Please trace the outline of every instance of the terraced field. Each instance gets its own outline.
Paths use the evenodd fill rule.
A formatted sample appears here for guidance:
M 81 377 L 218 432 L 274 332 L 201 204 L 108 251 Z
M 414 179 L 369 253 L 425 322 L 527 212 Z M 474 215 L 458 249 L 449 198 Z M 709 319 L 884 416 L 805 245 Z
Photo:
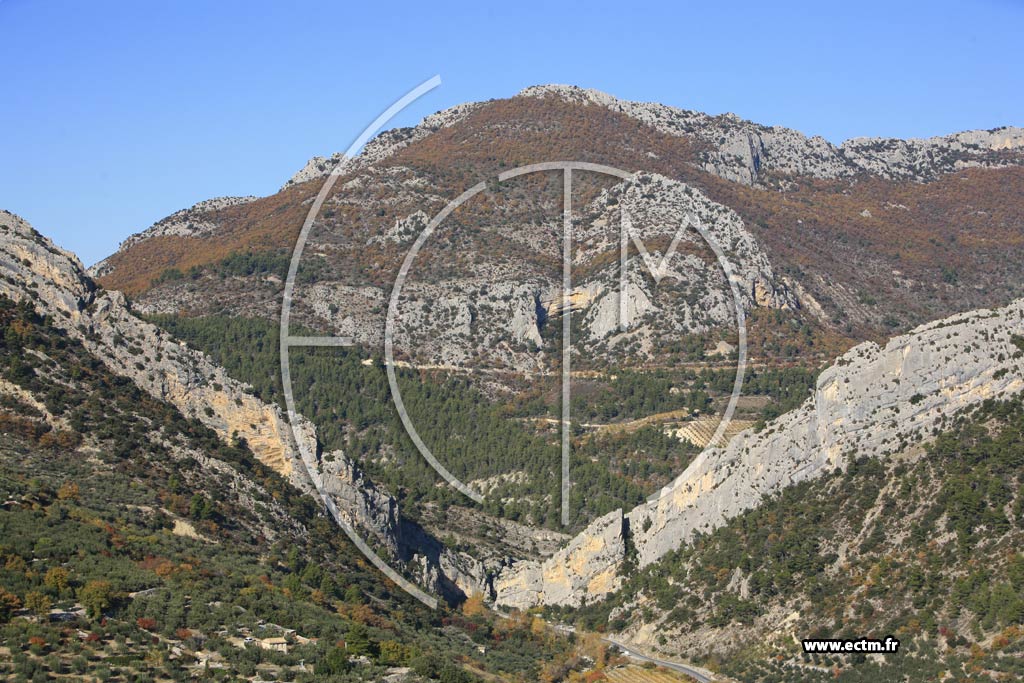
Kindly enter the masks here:
M 650 669 L 634 664 L 630 664 L 625 666 L 613 668 L 606 671 L 607 680 L 611 683 L 673 683 L 690 682 L 694 680 L 682 674 L 673 672 L 663 669 Z
M 669 432 L 678 438 L 688 440 L 696 446 L 702 448 L 707 446 L 714 435 L 720 421 L 720 416 L 709 416 L 699 418 L 684 424 L 677 429 L 673 429 Z M 749 420 L 734 419 L 729 424 L 716 446 L 722 447 L 737 434 L 753 425 L 755 421 Z

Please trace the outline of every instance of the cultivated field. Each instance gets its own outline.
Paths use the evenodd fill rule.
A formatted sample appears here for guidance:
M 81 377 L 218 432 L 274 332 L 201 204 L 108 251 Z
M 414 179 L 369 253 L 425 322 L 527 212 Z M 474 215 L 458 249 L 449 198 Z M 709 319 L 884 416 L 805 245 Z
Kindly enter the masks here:
M 605 672 L 609 683 L 679 683 L 694 680 L 682 674 L 662 669 L 649 669 L 633 664 L 610 669 Z

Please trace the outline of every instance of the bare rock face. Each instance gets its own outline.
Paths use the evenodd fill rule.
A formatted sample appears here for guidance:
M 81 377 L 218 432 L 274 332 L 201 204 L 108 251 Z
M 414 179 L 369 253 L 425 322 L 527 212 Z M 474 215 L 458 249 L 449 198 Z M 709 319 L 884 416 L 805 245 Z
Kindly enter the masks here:
M 565 547 L 542 564 L 534 562 L 513 564 L 510 571 L 501 571 L 493 582 L 497 604 L 510 608 L 527 609 L 538 604 L 581 606 L 589 596 L 603 596 L 618 589 L 622 582 L 618 569 L 627 553 L 622 510 L 616 510 L 594 521 L 583 534 L 578 535 Z
M 764 250 L 735 212 L 713 201 L 696 188 L 658 174 L 639 174 L 636 179 L 615 186 L 598 196 L 584 211 L 579 233 L 582 243 L 577 260 L 594 271 L 578 291 L 587 293 L 581 308 L 586 339 L 583 348 L 595 353 L 631 341 L 639 341 L 644 349 L 657 334 L 672 333 L 680 335 L 702 333 L 717 327 L 735 327 L 735 305 L 727 276 L 712 247 L 692 226 L 696 220 L 729 264 L 729 277 L 737 286 L 741 305 L 746 312 L 756 307 L 796 310 L 801 304 L 786 282 L 775 273 Z M 620 259 L 608 260 L 608 253 L 621 249 L 619 228 L 623 215 L 628 216 L 633 234 L 649 249 L 646 255 L 641 254 L 634 238 L 629 239 L 625 286 L 620 296 Z M 628 332 L 620 330 L 623 307 Z
M 998 310 L 983 309 L 920 326 L 908 334 L 893 338 L 883 348 L 869 341 L 852 349 L 819 376 L 815 392 L 802 406 L 769 423 L 762 431 L 746 430 L 735 437 L 725 448 L 708 450 L 653 499 L 626 514 L 624 524 L 609 524 L 610 515 L 590 525 L 563 551 L 544 562 L 514 563 L 494 580 L 497 605 L 520 607 L 543 604 L 576 605 L 586 596 L 599 597 L 615 589 L 614 577 L 627 557 L 627 541 L 634 548 L 637 565 L 646 566 L 690 540 L 698 532 L 709 532 L 783 488 L 847 466 L 851 457 L 888 455 L 902 450 L 906 444 L 923 441 L 959 412 L 985 400 L 1011 396 L 1024 390 L 1024 298 Z
M 420 551 L 416 554 L 410 564 L 415 568 L 419 584 L 440 595 L 458 597 L 478 594 L 487 597 L 491 597 L 490 572 L 484 564 L 466 553 L 453 551 L 440 545 L 435 541 L 418 545 Z
M 557 276 L 547 260 L 505 260 L 485 251 L 475 251 L 466 268 L 453 268 L 441 277 L 421 276 L 415 265 L 403 286 L 395 327 L 395 348 L 409 356 L 402 359 L 421 366 L 452 367 L 483 363 L 527 372 L 551 366 L 550 350 L 544 348 L 541 331 L 546 323 L 570 310 L 580 324 L 580 351 L 598 358 L 632 347 L 638 356 L 652 355 L 665 335 L 699 334 L 714 329 L 735 328 L 736 307 L 729 279 L 737 286 L 740 304 L 746 312 L 757 307 L 795 310 L 802 305 L 792 288 L 772 267 L 764 249 L 737 214 L 691 186 L 658 174 L 640 174 L 606 189 L 578 210 L 574 228 L 573 270 L 580 273 L 569 292 L 563 292 L 560 272 Z M 309 325 L 335 330 L 367 345 L 379 345 L 387 308 L 382 290 L 320 281 L 299 290 L 295 300 L 317 319 Z M 630 227 L 625 283 L 621 288 L 621 231 L 624 215 Z M 730 266 L 728 277 L 714 250 L 692 226 L 691 218 L 701 225 Z M 495 230 L 511 241 L 529 230 L 513 223 Z M 408 220 L 426 224 L 426 217 L 414 214 L 395 223 L 401 235 L 416 234 L 403 227 Z M 397 231 L 373 239 L 394 239 Z
M 996 166 L 1007 163 L 1005 156 L 999 153 L 1024 150 L 1024 129 L 1015 127 L 1004 127 L 991 130 L 977 130 L 923 139 L 857 138 L 846 141 L 841 148 L 845 157 L 860 167 L 875 175 L 892 179 L 930 180 L 941 174 L 977 166 Z
M 372 537 L 373 543 L 391 556 L 421 567 L 426 586 L 451 597 L 488 589 L 486 569 L 471 558 L 447 551 L 423 532 L 400 518 L 396 500 L 366 479 L 356 465 L 339 450 L 320 456 L 315 427 L 302 416 L 295 416 L 295 438 L 282 410 L 255 397 L 250 387 L 234 379 L 202 353 L 177 341 L 159 328 L 135 316 L 121 293 L 97 290 L 74 255 L 58 248 L 16 215 L 0 211 L 0 292 L 16 301 L 27 300 L 105 364 L 113 373 L 130 379 L 144 391 L 212 429 L 226 441 L 244 440 L 258 460 L 289 479 L 299 489 L 311 493 L 315 487 L 328 493 L 347 523 Z
M 401 552 L 401 522 L 397 501 L 365 478 L 362 472 L 340 451 L 332 451 L 316 462 L 309 462 L 310 472 L 315 470 L 321 490 L 329 494 L 338 505 L 340 512 L 346 517 L 349 524 L 355 528 L 369 531 L 378 545 L 386 548 L 390 556 L 397 557 Z
M 851 455 L 879 457 L 898 452 L 907 444 L 923 441 L 955 414 L 986 399 L 1012 395 L 1024 390 L 1024 360 L 1010 337 L 1024 333 L 1024 299 L 1001 309 L 978 311 L 922 326 L 879 347 L 871 342 L 855 347 L 819 376 L 815 393 L 798 409 L 778 418 L 759 433 L 749 429 L 736 437 L 725 449 L 710 451 L 696 461 L 654 501 L 629 513 L 631 528 L 644 529 L 633 537 L 640 566 L 649 564 L 699 531 L 713 529 L 780 489 L 838 468 L 845 469 Z
M 294 185 L 310 181 L 328 174 L 340 163 L 344 160 L 345 156 L 342 152 L 337 152 L 328 157 L 318 156 L 314 156 L 280 188 L 284 190 Z
M 841 178 L 866 173 L 887 178 L 921 181 L 932 179 L 943 173 L 973 166 L 995 166 L 1021 162 L 1019 155 L 1012 161 L 999 152 L 1018 151 L 1024 146 L 1024 129 L 1011 127 L 961 132 L 951 135 L 917 140 L 854 138 L 837 147 L 820 136 L 808 137 L 797 131 L 779 126 L 763 126 L 729 113 L 715 116 L 656 103 L 632 102 L 595 90 L 563 85 L 544 85 L 527 88 L 518 94 L 522 97 L 558 97 L 578 104 L 599 106 L 623 113 L 670 135 L 693 137 L 706 145 L 701 164 L 703 169 L 728 180 L 748 185 L 757 185 L 766 171 L 819 178 Z

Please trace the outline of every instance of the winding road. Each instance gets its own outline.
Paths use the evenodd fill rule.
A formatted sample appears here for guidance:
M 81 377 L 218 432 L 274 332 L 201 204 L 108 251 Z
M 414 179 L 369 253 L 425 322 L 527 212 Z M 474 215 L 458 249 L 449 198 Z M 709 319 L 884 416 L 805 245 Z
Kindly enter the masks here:
M 631 646 L 607 637 L 601 637 L 602 641 L 619 649 L 629 658 L 643 662 L 648 662 L 686 675 L 701 683 L 714 683 L 716 680 L 712 672 L 702 668 L 697 668 L 676 662 L 658 659 L 639 652 Z M 576 634 L 576 628 L 570 625 L 557 623 L 549 623 L 547 627 L 556 632 L 564 634 Z M 510 618 L 507 614 L 495 611 L 502 618 Z
M 657 659 L 638 652 L 629 646 L 620 642 L 607 638 L 603 638 L 602 640 L 622 651 L 629 658 L 644 662 L 650 662 L 662 667 L 687 675 L 701 683 L 713 683 L 714 679 L 707 671 L 690 667 L 679 663 Z

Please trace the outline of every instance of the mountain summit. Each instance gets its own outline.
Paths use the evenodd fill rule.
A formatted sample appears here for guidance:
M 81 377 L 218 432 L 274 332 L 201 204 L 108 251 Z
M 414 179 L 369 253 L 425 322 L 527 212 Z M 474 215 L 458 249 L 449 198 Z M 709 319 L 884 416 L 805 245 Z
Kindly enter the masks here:
M 572 86 L 543 85 L 505 99 L 463 104 L 377 136 L 348 164 L 312 224 L 294 275 L 287 340 L 280 339 L 283 294 L 299 229 L 339 155 L 315 157 L 270 197 L 217 197 L 177 212 L 139 233 L 90 271 L 14 215 L 0 212 L 0 426 L 0 489 L 5 495 L 0 555 L 0 618 L 22 642 L 18 672 L 67 667 L 44 653 L 52 640 L 73 641 L 104 662 L 162 662 L 177 675 L 196 666 L 277 678 L 398 681 L 669 680 L 608 653 L 607 647 L 642 648 L 668 669 L 709 680 L 986 680 L 1008 680 L 1018 669 L 1024 619 L 1024 405 L 1024 129 L 1004 128 L 918 140 L 853 139 L 839 145 L 789 129 L 614 97 Z M 801 639 L 898 639 L 900 655 L 836 656 L 801 650 Z M 558 159 L 583 162 L 571 171 L 509 172 Z M 407 585 L 439 599 L 439 614 L 401 596 Z M 79 631 L 48 624 L 51 598 Z

